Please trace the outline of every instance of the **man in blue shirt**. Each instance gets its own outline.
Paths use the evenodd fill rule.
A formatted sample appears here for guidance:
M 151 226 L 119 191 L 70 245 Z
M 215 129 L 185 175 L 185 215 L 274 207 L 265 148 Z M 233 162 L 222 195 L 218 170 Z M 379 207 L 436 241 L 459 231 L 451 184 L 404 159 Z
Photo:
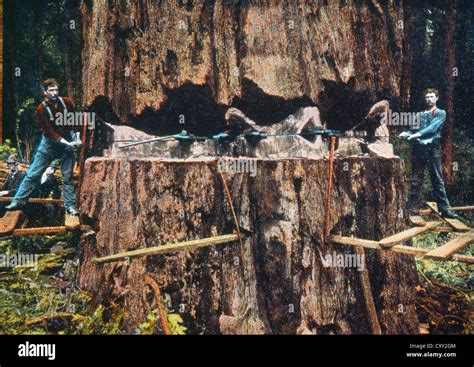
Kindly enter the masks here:
M 443 124 L 446 118 L 446 112 L 436 106 L 439 96 L 438 90 L 430 88 L 425 91 L 425 98 L 428 109 L 417 115 L 417 124 L 413 124 L 409 130 L 401 133 L 399 136 L 406 139 L 412 144 L 410 190 L 408 201 L 408 209 L 413 212 L 419 204 L 421 189 L 423 184 L 425 169 L 427 168 L 430 176 L 435 198 L 440 212 L 444 217 L 451 218 L 458 218 L 457 214 L 450 210 L 450 204 L 446 192 L 442 174 L 441 155 L 441 132 Z

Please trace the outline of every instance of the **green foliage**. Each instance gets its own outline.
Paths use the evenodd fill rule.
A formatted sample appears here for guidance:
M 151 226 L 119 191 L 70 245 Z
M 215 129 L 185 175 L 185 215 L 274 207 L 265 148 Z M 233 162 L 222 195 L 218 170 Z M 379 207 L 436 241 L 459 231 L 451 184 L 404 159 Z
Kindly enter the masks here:
M 144 322 L 141 323 L 137 328 L 135 332 L 137 334 L 145 335 L 158 334 L 163 332 L 160 327 L 159 316 L 158 312 L 156 309 L 147 314 Z M 171 330 L 171 334 L 176 335 L 186 335 L 186 329 L 183 324 L 183 320 L 179 314 L 175 313 L 167 313 L 167 319 Z
M 471 280 L 472 275 L 474 271 L 474 265 L 452 261 L 438 261 L 422 258 L 416 258 L 416 263 L 418 270 L 422 272 L 427 278 L 440 281 L 467 294 L 474 301 L 474 285 Z M 432 232 L 413 238 L 413 246 L 429 249 L 435 248 L 445 243 L 459 234 Z M 472 246 L 464 249 L 458 253 L 472 256 L 473 255 Z
M 157 310 L 154 310 L 147 314 L 145 321 L 144 321 L 139 325 L 135 332 L 135 334 L 146 335 L 150 335 L 155 334 L 158 328 L 159 315 Z
M 93 306 L 89 295 L 75 287 L 73 282 L 57 280 L 56 276 L 59 272 L 63 273 L 67 279 L 74 279 L 75 275 L 77 238 L 71 235 L 60 235 L 56 236 L 37 236 L 33 239 L 24 235 L 8 240 L 0 241 L 0 253 L 34 253 L 39 254 L 39 260 L 35 267 L 18 266 L 11 268 L 0 268 L 0 332 L 7 334 L 122 334 L 121 326 L 126 315 L 121 309 L 106 309 L 103 305 Z M 48 249 L 59 240 L 65 241 L 65 249 L 54 253 L 49 253 Z
M 184 322 L 180 315 L 175 313 L 169 313 L 167 316 L 169 324 L 170 324 L 171 332 L 174 335 L 185 335 L 186 333 L 187 328 L 183 325 Z
M 0 160 L 7 160 L 10 155 L 13 154 L 17 154 L 17 149 L 11 146 L 11 140 L 7 139 L 4 142 L 4 144 L 0 144 Z
M 78 237 L 70 233 L 51 236 L 38 235 L 34 236 L 18 236 L 11 239 L 0 241 L 0 253 L 40 254 L 38 263 L 31 266 L 18 266 L 11 268 L 0 268 L 0 333 L 11 334 L 124 334 L 123 322 L 128 315 L 118 306 L 104 307 L 103 305 L 93 306 L 89 295 L 75 287 L 73 282 L 62 282 L 55 277 L 61 272 L 67 279 L 74 280 L 76 274 Z M 137 334 L 161 334 L 158 312 L 154 310 L 147 315 L 144 322 L 135 330 Z M 167 314 L 172 334 L 182 335 L 186 332 L 181 315 L 171 312 Z M 49 249 L 58 242 L 63 243 L 64 249 L 50 254 Z

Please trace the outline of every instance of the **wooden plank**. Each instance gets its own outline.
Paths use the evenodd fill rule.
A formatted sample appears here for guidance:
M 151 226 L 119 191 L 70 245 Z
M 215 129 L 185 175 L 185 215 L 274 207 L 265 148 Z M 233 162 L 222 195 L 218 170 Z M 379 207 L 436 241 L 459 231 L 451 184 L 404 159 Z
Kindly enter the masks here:
M 41 198 L 40 198 L 29 198 L 28 203 L 43 204 L 63 204 L 64 200 L 62 199 Z M 10 197 L 0 197 L 0 202 L 12 202 L 10 201 L 14 198 Z
M 190 250 L 215 244 L 223 244 L 239 240 L 239 235 L 235 234 L 229 234 L 225 235 L 217 236 L 202 239 L 187 241 L 179 243 L 171 243 L 163 245 L 145 248 L 137 250 L 123 252 L 99 258 L 95 258 L 94 261 L 98 263 L 102 263 L 112 261 L 122 260 L 126 258 L 163 254 L 184 250 Z
M 472 211 L 474 210 L 474 206 L 458 206 L 456 207 L 451 207 L 450 210 L 455 211 Z M 424 209 L 416 211 L 417 214 L 429 214 L 431 213 L 431 209 Z
M 448 226 L 440 226 L 432 229 L 433 232 L 442 232 L 447 233 L 452 232 L 455 230 L 452 227 Z
M 422 257 L 426 255 L 430 250 L 422 248 L 400 245 L 396 245 L 390 248 L 384 249 L 380 247 L 377 241 L 353 238 L 352 237 L 336 236 L 332 236 L 331 241 L 336 244 L 355 246 L 360 246 L 371 249 L 381 250 L 385 251 L 405 254 L 413 256 Z M 446 259 L 442 258 L 436 258 L 433 260 L 448 261 L 456 261 L 465 263 L 474 264 L 474 257 L 472 256 L 461 255 L 455 254 L 450 258 Z
M 381 247 L 379 245 L 378 241 L 357 238 L 333 235 L 331 238 L 331 241 L 338 244 L 348 245 L 355 246 L 360 246 L 368 248 L 376 249 L 380 249 Z
M 446 222 L 452 226 L 457 232 L 466 232 L 470 231 L 471 228 L 467 226 L 459 220 L 457 219 L 446 218 Z
M 449 241 L 443 245 L 436 248 L 427 253 L 424 257 L 437 258 L 443 258 L 445 259 L 449 257 L 470 244 L 474 242 L 474 231 L 466 234 L 461 235 Z
M 5 235 L 11 233 L 15 228 L 22 215 L 22 211 L 18 210 L 16 211 L 7 211 L 4 216 L 0 219 L 0 235 Z
M 51 227 L 42 227 L 22 228 L 14 230 L 11 234 L 14 235 L 23 235 L 44 234 L 51 234 L 58 233 L 66 231 L 66 227 L 64 226 L 55 226 Z
M 444 218 L 438 210 L 437 204 L 433 202 L 426 202 L 427 206 L 431 209 L 432 213 L 452 227 L 457 231 L 460 232 L 466 232 L 470 230 L 470 228 L 460 221 L 456 219 Z
M 16 229 L 10 234 L 13 235 L 23 235 L 46 234 L 51 234 L 64 232 L 68 230 L 69 229 L 65 226 L 54 226 L 50 227 L 40 227 L 24 228 Z M 92 227 L 87 225 L 81 225 L 80 228 L 83 231 L 92 230 Z
M 409 218 L 410 222 L 414 225 L 419 226 L 425 226 L 427 222 L 420 216 L 416 215 L 410 215 Z
M 410 239 L 415 236 L 423 233 L 428 231 L 441 224 L 441 221 L 435 221 L 431 222 L 427 222 L 425 226 L 421 227 L 413 227 L 385 238 L 379 241 L 380 246 L 385 247 L 383 248 L 391 247 L 399 243 Z

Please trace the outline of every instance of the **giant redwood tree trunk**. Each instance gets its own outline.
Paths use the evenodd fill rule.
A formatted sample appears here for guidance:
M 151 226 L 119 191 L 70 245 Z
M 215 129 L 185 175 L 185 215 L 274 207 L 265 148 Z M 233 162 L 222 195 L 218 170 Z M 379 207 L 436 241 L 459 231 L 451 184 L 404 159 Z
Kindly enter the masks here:
M 91 157 L 86 161 L 80 196 L 81 218 L 94 229 L 82 236 L 82 255 L 79 277 L 80 286 L 94 295 L 96 302 L 120 304 L 129 314 L 125 325 L 131 333 L 149 311 L 144 300 L 144 273 L 156 279 L 164 295 L 170 295 L 172 308 L 183 316 L 190 333 L 304 333 L 327 334 L 374 333 L 378 324 L 382 333 L 417 333 L 418 327 L 413 295 L 418 276 L 412 257 L 380 251 L 365 250 L 364 270 L 350 267 L 323 267 L 322 257 L 329 254 L 354 254 L 354 248 L 337 246 L 323 240 L 328 161 L 324 159 L 258 159 L 256 175 L 225 173 L 243 235 L 243 241 L 191 251 L 104 264 L 93 263 L 93 258 L 132 249 L 234 232 L 235 226 L 215 159 L 160 159 L 152 156 L 143 158 Z M 175 133 L 184 128 L 197 135 L 223 131 L 225 111 L 233 105 L 259 124 L 272 124 L 294 113 L 299 107 L 318 106 L 324 123 L 341 130 L 354 126 L 378 98 L 400 96 L 402 29 L 397 28 L 397 21 L 404 19 L 400 2 L 356 1 L 327 2 L 323 1 L 130 1 L 86 1 L 82 7 L 84 30 L 83 80 L 85 104 L 101 113 L 108 122 L 127 123 L 149 134 Z M 404 168 L 401 160 L 343 156 L 336 158 L 331 206 L 331 233 L 378 240 L 405 227 L 403 215 L 405 199 Z
M 323 1 L 232 0 L 200 1 L 88 1 L 82 6 L 84 29 L 83 83 L 85 106 L 108 101 L 118 121 L 135 125 L 151 132 L 181 131 L 180 115 L 184 115 L 186 127 L 194 134 L 220 130 L 226 106 L 234 105 L 255 121 L 263 123 L 276 122 L 295 112 L 297 107 L 317 104 L 330 127 L 348 128 L 366 114 L 370 106 L 383 96 L 399 96 L 402 57 L 401 48 L 403 29 L 397 25 L 404 19 L 400 2 L 352 1 L 327 2 Z

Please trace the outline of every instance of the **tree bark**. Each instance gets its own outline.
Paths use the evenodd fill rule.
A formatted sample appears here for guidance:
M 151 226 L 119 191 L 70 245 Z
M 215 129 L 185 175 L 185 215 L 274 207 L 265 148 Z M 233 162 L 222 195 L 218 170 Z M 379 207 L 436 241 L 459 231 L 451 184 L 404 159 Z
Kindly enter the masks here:
M 169 295 L 174 310 L 182 315 L 191 333 L 264 333 L 369 334 L 373 332 L 361 281 L 361 272 L 351 267 L 323 267 L 322 258 L 329 254 L 354 254 L 353 248 L 323 242 L 324 218 L 322 214 L 327 183 L 327 160 L 258 160 L 258 174 L 254 177 L 244 174 L 226 175 L 241 229 L 245 235 L 241 246 L 238 242 L 193 251 L 144 257 L 115 263 L 95 264 L 93 258 L 132 249 L 234 232 L 235 226 L 218 172 L 216 161 L 167 161 L 148 159 L 135 160 L 92 158 L 87 161 L 80 202 L 83 222 L 91 224 L 95 231 L 84 234 L 81 245 L 82 255 L 79 278 L 81 288 L 93 294 L 97 303 L 119 302 L 131 316 L 126 322 L 127 330 L 132 331 L 142 321 L 147 310 L 143 303 L 144 273 L 158 280 L 162 292 Z M 406 196 L 402 161 L 371 158 L 352 158 L 347 160 L 335 159 L 334 194 L 331 199 L 331 233 L 379 239 L 404 228 L 406 221 L 398 216 L 403 207 Z M 415 310 L 414 289 L 418 281 L 414 260 L 408 256 L 366 249 L 364 262 L 382 334 L 417 333 L 418 324 Z
M 454 180 L 453 175 L 453 139 L 454 117 L 454 78 L 455 56 L 455 43 L 456 21 L 456 1 L 451 1 L 447 8 L 446 21 L 446 30 L 444 46 L 447 55 L 446 60 L 445 72 L 446 84 L 446 120 L 443 128 L 442 141 L 443 168 L 445 180 L 448 184 L 452 184 Z
M 4 78 L 5 86 L 11 86 L 4 89 L 2 102 L 3 104 L 4 120 L 11 122 L 3 124 L 3 137 L 11 139 L 13 146 L 17 143 L 15 127 L 16 111 L 18 105 L 17 101 L 16 80 L 15 73 L 16 61 L 14 43 L 14 28 L 16 23 L 13 21 L 16 11 L 16 7 L 14 2 L 5 2 L 4 5 L 4 49 Z
M 250 1 L 227 1 L 218 0 L 207 2 L 150 2 L 138 1 L 124 2 L 89 1 L 83 7 L 84 43 L 83 70 L 84 104 L 91 107 L 99 96 L 105 97 L 121 123 L 132 123 L 148 132 L 161 133 L 180 130 L 179 116 L 184 114 L 188 129 L 195 134 L 216 132 L 223 126 L 226 107 L 234 105 L 255 121 L 268 124 L 280 121 L 299 108 L 317 104 L 321 111 L 323 119 L 331 127 L 346 129 L 359 122 L 371 105 L 389 95 L 397 99 L 400 95 L 401 59 L 400 53 L 403 31 L 395 26 L 404 17 L 399 1 L 383 8 L 372 1 L 348 1 L 326 4 L 314 1 L 285 2 L 269 0 Z
M 71 20 L 71 16 L 70 5 L 68 0 L 63 0 L 64 16 L 64 57 L 65 69 L 66 85 L 67 95 L 74 100 L 73 72 L 72 67 L 72 52 L 71 31 L 69 23 Z
M 403 15 L 404 15 L 403 22 L 403 30 L 404 34 L 402 47 L 403 53 L 402 70 L 401 75 L 402 75 L 400 91 L 401 89 L 401 108 L 405 111 L 409 111 L 410 107 L 413 60 L 413 46 L 414 26 L 415 8 L 412 1 L 409 0 L 404 2 Z

